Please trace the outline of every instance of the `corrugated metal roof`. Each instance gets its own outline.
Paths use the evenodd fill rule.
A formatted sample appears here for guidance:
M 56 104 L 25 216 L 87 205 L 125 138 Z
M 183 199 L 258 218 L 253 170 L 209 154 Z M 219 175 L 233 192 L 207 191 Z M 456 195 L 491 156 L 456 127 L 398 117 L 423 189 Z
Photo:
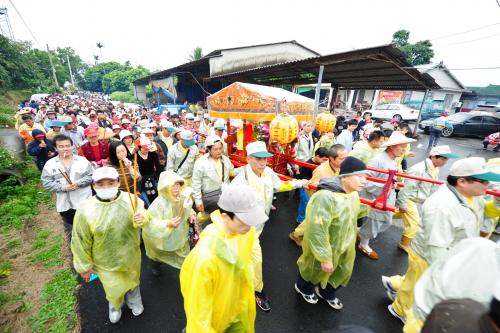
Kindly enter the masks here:
M 440 87 L 428 73 L 422 73 L 416 68 L 410 65 L 400 51 L 391 44 L 374 47 L 292 61 L 224 74 L 209 77 L 209 57 L 185 64 L 138 79 L 133 84 L 146 84 L 151 80 L 164 78 L 176 72 L 189 71 L 198 78 L 210 82 L 220 82 L 231 83 L 237 81 L 271 86 L 297 84 L 306 84 L 317 83 L 318 78 L 319 66 L 324 64 L 323 83 L 330 83 L 340 89 L 374 89 L 397 90 L 415 90 L 440 89 Z
M 385 45 L 323 56 L 314 57 L 277 64 L 210 77 L 210 80 L 238 81 L 268 85 L 301 84 L 316 83 L 320 64 L 324 65 L 323 82 L 329 83 L 342 89 L 375 89 L 408 90 L 440 89 L 440 87 L 429 74 L 421 73 L 406 61 L 403 54 L 392 45 Z

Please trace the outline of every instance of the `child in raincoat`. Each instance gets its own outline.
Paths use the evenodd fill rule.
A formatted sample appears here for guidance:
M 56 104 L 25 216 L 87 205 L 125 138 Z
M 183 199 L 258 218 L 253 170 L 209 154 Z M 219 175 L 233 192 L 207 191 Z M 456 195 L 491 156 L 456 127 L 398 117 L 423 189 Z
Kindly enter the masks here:
M 73 255 L 73 262 L 75 270 L 87 281 L 92 273 L 97 273 L 102 284 L 109 304 L 109 318 L 112 324 L 118 322 L 121 317 L 121 308 L 124 301 L 131 310 L 134 316 L 139 316 L 144 311 L 139 288 L 141 261 L 140 240 L 138 226 L 142 226 L 144 219 L 144 211 L 140 200 L 138 200 L 138 208 L 134 210 L 127 194 L 119 191 L 119 176 L 115 168 L 103 167 L 94 171 L 92 178 L 96 195 L 81 202 L 76 212 L 72 234 L 71 247 Z
M 366 185 L 366 165 L 361 161 L 353 157 L 347 157 L 341 165 L 339 177 L 324 178 L 320 180 L 318 190 L 311 198 L 308 204 L 306 212 L 305 229 L 302 245 L 303 252 L 297 262 L 299 270 L 299 274 L 294 288 L 309 304 L 316 304 L 319 297 L 326 300 L 329 306 L 337 310 L 343 309 L 343 305 L 336 295 L 336 289 L 342 286 L 346 286 L 351 277 L 355 258 L 355 246 L 358 217 L 364 214 L 365 209 L 360 205 L 358 192 Z
M 228 332 L 253 333 L 256 314 L 256 305 L 254 297 L 253 274 L 251 259 L 253 245 L 256 235 L 254 226 L 260 225 L 268 219 L 262 208 L 259 208 L 254 191 L 246 184 L 223 185 L 221 196 L 218 202 L 220 209 L 213 212 L 210 216 L 213 223 L 207 226 L 201 234 L 199 242 L 185 260 L 180 273 L 180 281 L 187 321 L 186 333 L 217 333 Z
M 148 209 L 146 216 L 147 222 L 142 230 L 142 235 L 147 255 L 153 262 L 152 272 L 156 276 L 160 275 L 160 264 L 165 263 L 179 269 L 190 250 L 188 239 L 189 223 L 194 223 L 196 220 L 196 214 L 192 208 L 193 201 L 190 197 L 184 198 L 181 194 L 184 184 L 184 179 L 172 171 L 165 171 L 160 174 L 158 186 L 159 196 L 156 198 Z

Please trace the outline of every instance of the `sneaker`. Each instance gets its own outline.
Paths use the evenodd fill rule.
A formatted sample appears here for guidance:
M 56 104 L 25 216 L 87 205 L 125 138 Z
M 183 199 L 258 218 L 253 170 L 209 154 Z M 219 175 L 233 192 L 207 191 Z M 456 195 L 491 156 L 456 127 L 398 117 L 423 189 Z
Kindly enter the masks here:
M 404 324 L 406 323 L 406 321 L 405 317 L 402 316 L 397 313 L 394 309 L 391 303 L 389 306 L 388 304 L 388 309 L 392 316 L 393 316 L 398 319 Z
M 132 313 L 134 316 L 138 316 L 142 314 L 144 312 L 144 308 L 142 304 L 142 303 L 138 304 L 134 304 L 133 306 L 129 305 L 129 309 L 130 308 Z
M 340 310 L 343 308 L 343 304 L 341 302 L 338 297 L 333 298 L 335 299 L 330 300 L 326 299 L 321 295 L 320 290 L 318 286 L 315 286 L 315 290 L 316 294 L 319 298 L 323 299 L 327 302 L 329 306 L 336 310 Z
M 311 294 L 306 294 L 301 291 L 298 287 L 296 283 L 295 283 L 294 287 L 297 293 L 298 293 L 303 297 L 305 301 L 311 304 L 316 304 L 318 301 L 317 295 L 313 293 Z
M 381 277 L 382 283 L 386 291 L 386 294 L 391 301 L 394 301 L 396 297 L 397 292 L 393 287 L 390 281 L 391 280 L 390 277 L 382 275 Z
M 138 316 L 142 314 L 144 311 L 144 307 L 142 303 L 142 300 L 139 287 L 136 287 L 136 288 L 128 292 L 125 297 L 125 302 L 127 306 L 132 312 L 133 316 Z
M 259 308 L 263 311 L 265 312 L 269 312 L 271 309 L 270 302 L 269 300 L 263 292 L 255 292 L 256 303 Z
M 294 232 L 292 232 L 289 234 L 289 238 L 293 241 L 294 241 L 297 246 L 301 247 L 302 245 L 302 239 L 303 241 L 302 237 L 299 237 L 295 236 Z
M 117 310 L 115 309 L 110 305 L 109 306 L 109 319 L 112 324 L 114 324 L 118 322 L 121 318 L 122 313 L 121 308 Z

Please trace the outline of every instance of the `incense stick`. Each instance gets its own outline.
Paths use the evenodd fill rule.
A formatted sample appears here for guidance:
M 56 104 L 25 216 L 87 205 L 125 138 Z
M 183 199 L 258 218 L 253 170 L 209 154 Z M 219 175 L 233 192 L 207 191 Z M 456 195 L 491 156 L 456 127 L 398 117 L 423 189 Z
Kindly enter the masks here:
M 68 184 L 72 184 L 72 182 L 70 178 L 69 177 L 66 172 L 64 172 L 60 169 L 58 167 L 58 169 L 61 174 L 65 179 L 68 183 Z
M 131 205 L 134 212 L 135 212 L 135 208 L 134 203 L 131 196 L 130 190 L 124 168 L 122 160 L 119 160 L 120 167 L 125 184 L 129 199 Z
M 133 181 L 134 199 L 134 212 L 137 207 L 138 202 L 137 187 L 137 154 L 135 154 L 134 157 L 134 168 Z

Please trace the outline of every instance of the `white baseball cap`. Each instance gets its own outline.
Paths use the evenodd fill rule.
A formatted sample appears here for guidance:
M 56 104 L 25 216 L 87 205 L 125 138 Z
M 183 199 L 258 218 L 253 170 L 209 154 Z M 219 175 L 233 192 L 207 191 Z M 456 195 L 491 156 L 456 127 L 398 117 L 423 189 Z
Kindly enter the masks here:
M 197 116 L 194 117 L 194 122 L 200 122 L 200 118 Z
M 149 128 L 146 128 L 142 129 L 141 133 L 144 134 L 155 134 L 155 133 L 152 129 L 148 127 Z
M 186 145 L 189 146 L 193 146 L 195 143 L 195 141 L 193 137 L 193 133 L 189 130 L 182 130 L 180 134 L 181 140 L 183 140 Z
M 185 117 L 187 119 L 194 120 L 195 118 L 194 114 L 192 113 L 187 113 Z
M 225 128 L 225 124 L 224 120 L 220 119 L 216 120 L 218 121 L 215 121 L 214 125 L 214 129 L 219 129 L 224 130 Z
M 206 119 L 210 119 L 210 115 L 208 113 L 204 113 L 203 118 Z
M 268 216 L 265 214 L 263 209 L 258 205 L 256 195 L 253 189 L 246 184 L 236 184 L 233 183 L 229 184 L 222 184 L 221 195 L 218 202 L 218 206 L 222 209 L 228 212 L 234 213 L 237 218 L 243 223 L 249 226 L 256 226 L 262 224 L 268 220 Z
M 94 171 L 92 177 L 93 182 L 95 183 L 101 180 L 105 179 L 118 180 L 119 176 L 118 173 L 115 168 L 109 167 L 104 166 L 104 167 L 99 168 Z
M 207 137 L 205 141 L 205 146 L 208 147 L 212 146 L 216 143 L 218 142 L 222 142 L 222 140 L 219 136 L 215 135 L 211 135 Z
M 478 157 L 469 157 L 457 161 L 450 167 L 449 175 L 456 177 L 471 177 L 482 180 L 491 181 L 500 181 L 500 174 L 493 172 L 489 171 L 486 167 L 486 162 L 484 158 Z
M 119 137 L 121 141 L 125 138 L 129 136 L 132 137 L 133 137 L 132 133 L 128 130 L 122 130 L 121 132 L 120 130 Z
M 113 131 L 115 129 L 121 129 L 121 126 L 117 124 L 114 124 L 112 127 Z
M 270 153 L 267 150 L 266 144 L 264 142 L 260 141 L 250 142 L 246 147 L 247 155 L 251 155 L 251 156 L 263 158 L 266 157 L 270 157 L 274 155 Z
M 459 158 L 459 155 L 458 155 L 451 153 L 451 150 L 449 146 L 447 145 L 439 145 L 441 146 L 436 146 L 432 148 L 429 154 L 429 156 L 439 156 L 447 158 Z
M 130 120 L 129 120 L 125 118 L 126 119 L 122 119 L 121 123 L 122 121 L 122 124 L 131 123 Z

